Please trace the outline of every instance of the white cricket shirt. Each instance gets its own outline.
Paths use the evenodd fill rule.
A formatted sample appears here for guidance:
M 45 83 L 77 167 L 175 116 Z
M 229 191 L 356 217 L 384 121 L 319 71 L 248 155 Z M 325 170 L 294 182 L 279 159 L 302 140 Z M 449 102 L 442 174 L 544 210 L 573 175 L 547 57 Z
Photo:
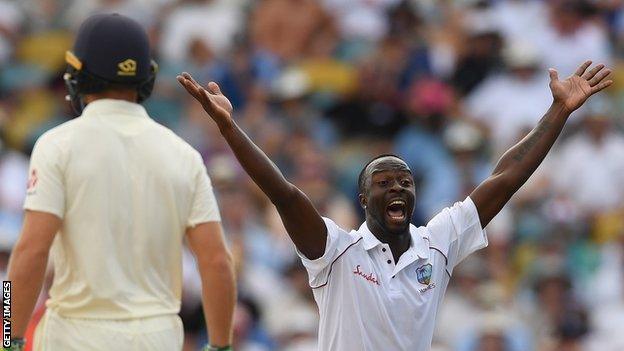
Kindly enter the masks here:
M 359 229 L 348 232 L 338 227 L 332 220 L 325 218 L 328 233 L 325 254 L 316 260 L 310 260 L 299 254 L 309 274 L 309 279 L 320 313 L 319 350 L 360 351 L 398 350 L 427 351 L 431 346 L 436 314 L 454 267 L 471 253 L 487 245 L 487 237 L 481 226 L 476 207 L 469 197 L 438 214 L 424 227 L 410 226 L 412 242 L 410 247 L 401 257 L 395 266 L 389 246 L 379 241 L 370 231 L 365 222 Z
M 30 177 L 24 209 L 53 213 L 64 221 L 51 247 L 51 257 L 54 263 L 54 279 L 47 306 L 63 317 L 106 319 L 126 319 L 178 313 L 180 305 L 182 273 L 182 244 L 185 230 L 200 223 L 221 220 L 206 169 L 198 152 L 168 129 L 153 121 L 141 105 L 119 100 L 102 99 L 88 104 L 82 115 L 47 132 L 38 139 L 31 156 Z

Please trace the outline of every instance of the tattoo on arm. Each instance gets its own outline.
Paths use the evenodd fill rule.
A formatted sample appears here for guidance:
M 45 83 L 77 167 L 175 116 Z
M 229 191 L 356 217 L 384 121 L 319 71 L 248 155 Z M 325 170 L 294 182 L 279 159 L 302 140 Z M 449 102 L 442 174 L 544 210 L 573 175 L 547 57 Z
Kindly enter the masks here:
M 542 121 L 537 129 L 525 142 L 520 144 L 518 152 L 512 158 L 518 162 L 521 162 L 526 155 L 545 133 L 549 130 L 551 126 L 549 121 L 546 120 Z
M 557 105 L 553 104 L 531 133 L 524 138 L 505 153 L 498 162 L 491 176 L 474 190 L 470 196 L 477 207 L 482 226 L 486 225 L 503 207 L 515 192 L 520 188 L 536 169 L 543 160 L 561 132 L 569 116 L 569 112 Z

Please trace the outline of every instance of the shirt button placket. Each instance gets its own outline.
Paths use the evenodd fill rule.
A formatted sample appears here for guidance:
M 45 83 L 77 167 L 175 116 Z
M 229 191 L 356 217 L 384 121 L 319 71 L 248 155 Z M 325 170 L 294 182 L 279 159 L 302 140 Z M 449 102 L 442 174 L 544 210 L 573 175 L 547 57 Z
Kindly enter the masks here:
M 382 247 L 382 252 L 386 253 L 385 252 L 388 250 L 384 247 Z M 392 262 L 389 258 L 387 261 L 387 264 L 391 264 Z

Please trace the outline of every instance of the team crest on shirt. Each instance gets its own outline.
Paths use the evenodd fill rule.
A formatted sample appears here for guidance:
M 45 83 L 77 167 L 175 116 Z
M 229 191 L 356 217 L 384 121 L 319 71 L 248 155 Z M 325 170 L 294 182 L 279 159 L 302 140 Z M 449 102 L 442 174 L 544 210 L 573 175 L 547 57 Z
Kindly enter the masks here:
M 432 266 L 430 263 L 422 266 L 416 269 L 417 279 L 421 284 L 429 285 L 431 281 L 432 271 Z
M 36 169 L 32 169 L 27 184 L 27 194 L 30 195 L 34 194 L 36 185 L 37 185 L 38 179 L 37 171 Z

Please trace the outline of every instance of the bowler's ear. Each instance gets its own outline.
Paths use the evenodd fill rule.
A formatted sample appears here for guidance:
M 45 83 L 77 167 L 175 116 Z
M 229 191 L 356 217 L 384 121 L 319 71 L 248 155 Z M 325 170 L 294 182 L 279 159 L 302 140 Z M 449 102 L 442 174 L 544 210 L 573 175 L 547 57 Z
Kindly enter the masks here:
M 367 200 L 365 196 L 364 195 L 360 193 L 358 196 L 359 201 L 362 208 L 365 209 L 366 209 L 367 204 Z

